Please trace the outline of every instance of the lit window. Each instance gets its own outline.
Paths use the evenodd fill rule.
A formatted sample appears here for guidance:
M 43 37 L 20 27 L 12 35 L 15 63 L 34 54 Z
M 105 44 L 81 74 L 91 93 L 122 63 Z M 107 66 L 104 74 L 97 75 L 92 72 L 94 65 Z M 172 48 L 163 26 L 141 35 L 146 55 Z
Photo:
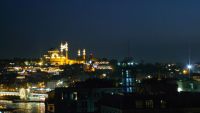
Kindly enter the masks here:
M 146 108 L 153 108 L 154 107 L 153 103 L 154 105 L 153 100 L 146 100 L 145 102 Z

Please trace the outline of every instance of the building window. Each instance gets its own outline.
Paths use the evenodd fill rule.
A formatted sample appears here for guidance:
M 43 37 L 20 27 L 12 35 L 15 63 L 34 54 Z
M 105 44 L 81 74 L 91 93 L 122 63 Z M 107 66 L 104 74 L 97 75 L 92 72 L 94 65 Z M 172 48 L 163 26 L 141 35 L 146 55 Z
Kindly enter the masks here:
M 126 77 L 129 77 L 129 72 L 130 71 L 126 70 Z
M 74 100 L 78 100 L 78 96 L 77 92 L 74 92 L 73 94 L 73 98 Z
M 161 100 L 160 103 L 160 107 L 162 108 L 166 108 L 166 106 L 167 102 L 163 100 Z
M 153 100 L 146 100 L 145 102 L 146 108 L 154 108 L 154 105 Z
M 134 92 L 133 91 L 132 87 L 129 88 L 130 93 Z

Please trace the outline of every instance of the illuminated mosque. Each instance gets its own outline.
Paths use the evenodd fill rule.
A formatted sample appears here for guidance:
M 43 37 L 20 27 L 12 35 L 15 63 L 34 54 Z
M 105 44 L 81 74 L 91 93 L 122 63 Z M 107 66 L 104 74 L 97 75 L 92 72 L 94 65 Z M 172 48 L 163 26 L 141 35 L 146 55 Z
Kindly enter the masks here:
M 44 55 L 42 59 L 42 60 L 44 64 L 57 65 L 57 66 L 61 65 L 65 65 L 80 64 L 84 64 L 86 61 L 86 51 L 84 48 L 82 51 L 82 56 L 81 54 L 81 50 L 79 49 L 77 54 L 77 58 L 75 59 L 70 59 L 68 55 L 68 44 L 66 41 L 65 43 L 61 43 L 60 47 L 60 51 L 59 49 L 52 49 L 47 52 L 48 53 Z

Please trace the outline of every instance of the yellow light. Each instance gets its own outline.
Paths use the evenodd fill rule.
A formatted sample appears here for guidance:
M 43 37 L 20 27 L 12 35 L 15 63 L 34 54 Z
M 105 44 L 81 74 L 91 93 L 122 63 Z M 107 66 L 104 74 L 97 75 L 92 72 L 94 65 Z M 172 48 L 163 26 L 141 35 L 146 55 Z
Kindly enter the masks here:
M 78 56 L 81 56 L 81 52 L 82 51 L 78 50 Z
M 183 70 L 183 74 L 185 75 L 189 72 L 187 70 Z
M 86 55 L 86 51 L 87 50 L 83 49 L 83 55 Z
M 43 62 L 41 62 L 37 63 L 41 66 L 43 65 Z

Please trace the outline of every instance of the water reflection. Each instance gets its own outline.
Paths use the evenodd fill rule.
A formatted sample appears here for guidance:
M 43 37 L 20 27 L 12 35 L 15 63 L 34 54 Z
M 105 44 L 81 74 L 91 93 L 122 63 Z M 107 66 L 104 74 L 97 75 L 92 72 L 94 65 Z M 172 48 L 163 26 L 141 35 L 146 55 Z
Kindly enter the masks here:
M 13 112 L 16 113 L 45 113 L 45 104 L 43 103 L 13 103 L 10 101 L 8 101 L 0 100 L 0 105 L 5 105 L 11 108 L 18 108 Z M 9 113 L 8 111 L 7 113 Z

